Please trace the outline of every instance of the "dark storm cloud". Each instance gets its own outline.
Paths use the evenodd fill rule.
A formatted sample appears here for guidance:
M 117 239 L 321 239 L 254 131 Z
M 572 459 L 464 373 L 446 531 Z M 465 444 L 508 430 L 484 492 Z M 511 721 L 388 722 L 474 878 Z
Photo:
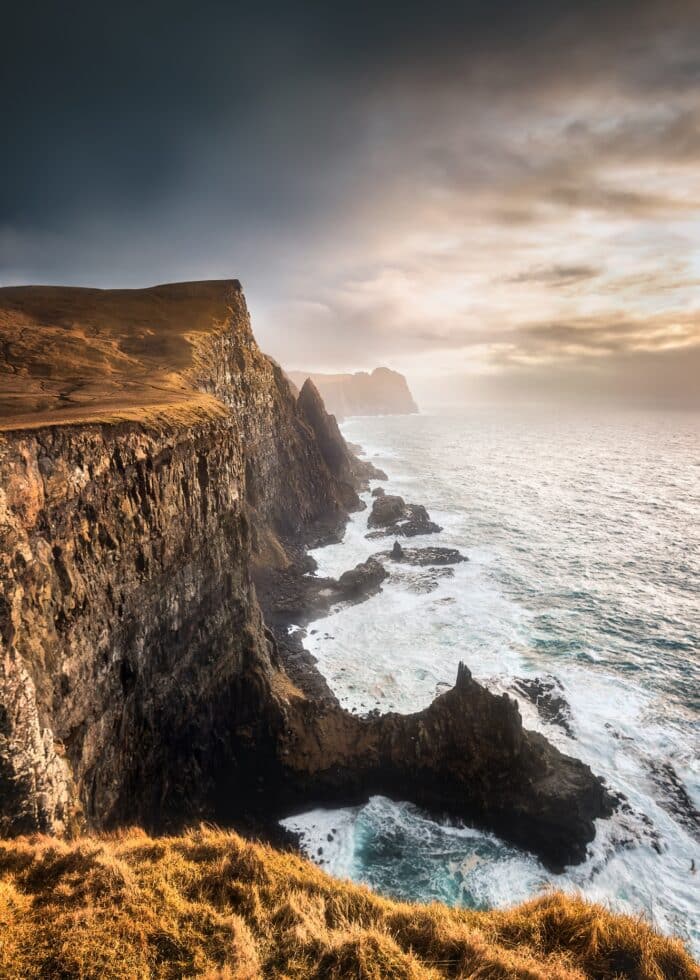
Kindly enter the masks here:
M 5 142 L 0 167 L 0 281 L 53 281 L 105 285 L 138 285 L 173 279 L 236 275 L 243 279 L 262 343 L 289 367 L 371 366 L 373 359 L 493 346 L 492 363 L 517 363 L 517 358 L 605 348 L 594 320 L 620 321 L 618 310 L 536 309 L 539 303 L 613 297 L 652 305 L 623 311 L 622 319 L 649 324 L 667 313 L 668 295 L 687 308 L 697 272 L 691 259 L 693 230 L 675 227 L 700 206 L 700 186 L 691 179 L 700 153 L 700 5 L 694 0 L 468 0 L 447 3 L 173 2 L 103 4 L 41 2 L 4 11 L 0 65 L 0 111 Z M 541 323 L 577 324 L 579 343 L 561 331 L 537 332 Z
M 154 212 L 193 191 L 203 204 L 216 196 L 230 220 L 300 219 L 309 207 L 326 209 L 337 193 L 343 198 L 352 179 L 341 161 L 370 139 L 366 111 L 402 91 L 419 90 L 432 101 L 431 86 L 475 93 L 484 85 L 491 97 L 523 101 L 590 80 L 636 89 L 687 89 L 698 83 L 698 62 L 691 56 L 700 38 L 700 17 L 695 2 L 641 0 L 500 2 L 346 4 L 209 2 L 197 3 L 99 4 L 46 2 L 12 6 L 3 16 L 2 115 L 6 146 L 0 190 L 0 216 L 11 226 L 64 232 L 78 216 Z M 310 193 L 311 177 L 330 172 L 317 197 Z M 402 120 L 385 119 L 386 140 Z M 655 137 L 668 142 L 668 132 L 661 126 Z

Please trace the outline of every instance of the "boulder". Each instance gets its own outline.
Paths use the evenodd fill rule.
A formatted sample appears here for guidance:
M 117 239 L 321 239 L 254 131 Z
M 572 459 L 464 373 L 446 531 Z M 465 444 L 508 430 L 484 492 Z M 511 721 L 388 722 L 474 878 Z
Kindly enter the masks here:
M 381 584 L 388 574 L 382 564 L 374 558 L 370 559 L 343 573 L 337 581 L 337 586 L 342 595 L 350 599 L 355 599 L 361 596 L 368 596 L 379 591 Z
M 371 539 L 392 535 L 411 536 L 438 532 L 443 529 L 431 520 L 427 511 L 423 505 L 406 503 L 401 496 L 384 494 L 375 498 L 368 521 L 368 527 L 374 529 L 366 536 Z

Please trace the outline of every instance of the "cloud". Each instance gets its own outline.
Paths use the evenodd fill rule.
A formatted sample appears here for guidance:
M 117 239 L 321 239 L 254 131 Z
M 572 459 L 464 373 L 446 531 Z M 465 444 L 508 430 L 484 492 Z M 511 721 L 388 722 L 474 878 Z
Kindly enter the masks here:
M 577 284 L 599 276 L 602 268 L 590 265 L 555 265 L 531 268 L 505 279 L 506 282 L 515 283 L 537 283 L 555 287 L 564 287 Z
M 621 0 L 581 4 L 578 0 L 471 0 L 434 9 L 417 1 L 351 6 L 286 2 L 228 4 L 205 0 L 196 9 L 180 0 L 100 8 L 79 0 L 68 7 L 48 6 L 37 19 L 30 6 L 15 5 L 4 20 L 0 88 L 8 147 L 0 189 L 0 282 L 45 281 L 134 286 L 176 279 L 236 275 L 243 280 L 262 344 L 288 367 L 372 367 L 378 359 L 443 374 L 458 360 L 469 373 L 513 372 L 540 360 L 588 372 L 591 361 L 629 357 L 627 371 L 642 371 L 640 358 L 692 341 L 700 218 L 700 7 L 695 0 Z

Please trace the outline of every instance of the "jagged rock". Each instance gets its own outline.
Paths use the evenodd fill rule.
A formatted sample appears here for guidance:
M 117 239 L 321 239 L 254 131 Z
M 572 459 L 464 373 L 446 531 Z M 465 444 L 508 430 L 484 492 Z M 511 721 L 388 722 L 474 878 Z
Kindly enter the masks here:
M 349 449 L 339 430 L 335 417 L 327 413 L 320 394 L 311 380 L 307 380 L 302 388 L 297 401 L 298 410 L 306 423 L 311 427 L 324 460 L 330 471 L 343 489 L 347 488 L 347 505 L 349 509 L 359 509 L 362 505 L 357 495 L 357 489 L 368 489 L 370 479 L 386 479 L 386 475 L 368 462 L 359 460 Z
M 594 820 L 612 813 L 614 801 L 586 764 L 561 753 L 539 734 L 523 729 L 516 702 L 504 695 L 497 697 L 473 680 L 466 666 L 460 663 L 455 686 L 422 711 L 412 715 L 391 714 L 362 719 L 328 706 L 319 714 L 308 712 L 288 715 L 289 741 L 284 760 L 298 774 L 297 791 L 300 785 L 316 799 L 336 804 L 356 802 L 379 792 L 486 826 L 506 839 L 534 852 L 554 871 L 582 860 L 595 833 Z
M 358 603 L 381 591 L 381 584 L 388 574 L 382 564 L 374 558 L 369 559 L 344 573 L 337 579 L 302 574 L 299 565 L 293 564 L 283 569 L 267 568 L 256 570 L 256 584 L 263 602 L 266 621 L 274 627 L 286 630 L 292 626 L 303 626 L 326 615 L 340 603 Z
M 569 737 L 576 738 L 571 722 L 571 709 L 563 694 L 562 688 L 556 678 L 550 677 L 521 678 L 514 678 L 513 688 L 528 699 L 536 708 L 543 721 L 556 725 L 565 731 Z
M 369 558 L 367 561 L 342 574 L 338 580 L 338 587 L 341 593 L 349 598 L 372 594 L 379 590 L 381 584 L 387 576 L 387 572 L 382 564 L 374 558 Z
M 645 756 L 644 762 L 659 793 L 658 802 L 680 825 L 686 829 L 693 839 L 700 842 L 700 813 L 694 803 L 687 789 L 670 760 L 657 760 Z
M 405 501 L 400 496 L 388 494 L 384 494 L 375 499 L 368 522 L 368 527 L 385 527 L 397 523 L 398 521 L 407 519 L 408 513 Z
M 384 497 L 386 493 L 385 489 L 380 486 L 376 486 L 371 492 L 371 496 L 376 498 L 379 497 Z
M 407 504 L 401 496 L 385 494 L 375 498 L 371 513 L 368 519 L 368 527 L 382 529 L 372 531 L 365 536 L 370 539 L 391 535 L 412 536 L 438 532 L 442 530 L 440 526 L 431 521 L 426 509 L 423 505 Z
M 431 547 L 415 549 L 404 548 L 396 541 L 391 552 L 381 553 L 377 557 L 385 557 L 394 561 L 419 566 L 441 566 L 457 564 L 468 561 L 467 557 L 461 554 L 457 549 L 437 547 Z

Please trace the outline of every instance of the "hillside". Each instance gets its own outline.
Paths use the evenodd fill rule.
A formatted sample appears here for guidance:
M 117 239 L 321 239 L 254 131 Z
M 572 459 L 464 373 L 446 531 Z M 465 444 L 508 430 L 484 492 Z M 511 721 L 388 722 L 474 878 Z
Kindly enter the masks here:
M 231 307 L 243 314 L 241 286 L 235 280 L 168 284 L 145 289 L 118 290 L 41 286 L 0 287 L 0 430 L 66 423 L 148 419 L 164 413 L 185 418 L 219 414 L 221 409 L 214 398 L 197 388 L 198 354 L 202 341 L 225 330 Z
M 661 937 L 639 920 L 614 914 L 576 898 L 553 893 L 506 911 L 479 912 L 393 902 L 353 884 L 337 881 L 298 856 L 247 842 L 235 834 L 205 828 L 182 837 L 151 839 L 138 830 L 107 838 L 84 838 L 69 844 L 43 837 L 0 843 L 0 979 L 5 980 L 77 980 L 196 977 L 208 980 L 329 980 L 344 978 L 371 980 L 429 980 L 464 977 L 498 980 L 581 980 L 585 978 L 651 980 L 698 978 L 698 970 L 679 942 Z
M 402 374 L 380 366 L 370 373 L 358 372 L 354 374 L 328 374 L 293 371 L 288 374 L 294 385 L 301 390 L 306 379 L 310 377 L 320 393 L 329 412 L 339 418 L 356 415 L 412 414 L 418 412 L 418 408 L 409 389 L 406 379 Z

